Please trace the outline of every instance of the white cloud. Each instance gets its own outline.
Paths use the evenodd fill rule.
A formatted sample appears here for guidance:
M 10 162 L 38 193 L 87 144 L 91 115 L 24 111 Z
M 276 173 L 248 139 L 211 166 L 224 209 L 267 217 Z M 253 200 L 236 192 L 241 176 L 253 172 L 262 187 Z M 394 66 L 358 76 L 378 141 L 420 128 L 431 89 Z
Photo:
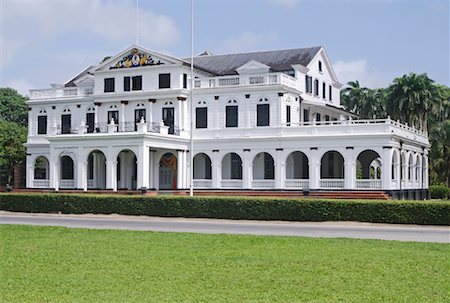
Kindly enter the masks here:
M 225 42 L 225 47 L 226 51 L 234 52 L 239 51 L 251 51 L 263 48 L 267 48 L 267 45 L 273 43 L 278 39 L 278 35 L 274 32 L 268 33 L 255 33 L 250 31 L 246 31 L 238 36 L 228 38 Z
M 366 59 L 357 59 L 359 60 L 347 61 L 343 61 L 341 60 L 334 63 L 333 67 L 336 74 L 338 78 L 341 83 L 345 84 L 350 81 L 358 80 L 362 86 L 373 88 L 383 87 L 388 85 L 389 81 L 379 73 L 368 66 L 368 63 Z
M 271 3 L 282 6 L 288 8 L 292 8 L 296 6 L 300 1 L 301 0 L 270 0 Z
M 136 42 L 136 16 L 135 1 L 129 0 L 118 1 L 84 0 L 42 0 L 38 1 L 26 0 L 2 0 L 3 5 L 1 15 L 2 22 L 5 27 L 1 36 L 3 53 L 3 66 L 11 63 L 19 51 L 35 44 L 39 44 L 45 46 L 45 42 L 56 38 L 63 37 L 70 42 L 70 36 L 75 35 L 82 36 L 85 40 L 96 39 L 101 43 L 102 41 L 113 42 L 122 42 L 125 46 Z M 173 44 L 177 41 L 179 33 L 171 17 L 140 8 L 139 13 L 140 44 L 150 47 L 160 47 Z M 10 30 L 6 31 L 6 25 Z

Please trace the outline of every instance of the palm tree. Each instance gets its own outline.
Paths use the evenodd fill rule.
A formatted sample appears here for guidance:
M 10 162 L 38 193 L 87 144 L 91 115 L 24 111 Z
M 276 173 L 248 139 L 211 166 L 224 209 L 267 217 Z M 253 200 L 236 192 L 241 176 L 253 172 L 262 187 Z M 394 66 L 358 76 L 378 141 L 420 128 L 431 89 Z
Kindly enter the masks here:
M 355 80 L 357 81 L 352 81 L 347 83 L 348 86 L 342 90 L 341 95 L 341 103 L 350 111 L 358 115 L 362 114 L 361 113 L 361 108 L 365 93 L 368 88 L 361 87 L 359 81 Z
M 393 83 L 388 87 L 387 108 L 388 112 L 393 118 L 417 127 L 423 131 L 427 131 L 427 120 L 428 112 L 430 112 L 439 98 L 436 87 L 433 80 L 429 78 L 426 74 L 422 74 L 418 75 L 414 73 L 409 73 L 411 74 L 394 79 Z

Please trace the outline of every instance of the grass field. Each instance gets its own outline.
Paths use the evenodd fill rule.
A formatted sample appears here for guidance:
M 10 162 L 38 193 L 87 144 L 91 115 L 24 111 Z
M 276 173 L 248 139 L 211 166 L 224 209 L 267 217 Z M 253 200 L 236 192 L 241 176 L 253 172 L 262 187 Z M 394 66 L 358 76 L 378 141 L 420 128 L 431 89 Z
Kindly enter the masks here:
M 217 235 L 96 230 L 4 225 L 0 227 L 0 302 L 280 302 L 449 302 L 450 269 L 450 246 L 445 244 L 408 243 L 388 241 L 341 239 L 312 239 L 308 238 Z

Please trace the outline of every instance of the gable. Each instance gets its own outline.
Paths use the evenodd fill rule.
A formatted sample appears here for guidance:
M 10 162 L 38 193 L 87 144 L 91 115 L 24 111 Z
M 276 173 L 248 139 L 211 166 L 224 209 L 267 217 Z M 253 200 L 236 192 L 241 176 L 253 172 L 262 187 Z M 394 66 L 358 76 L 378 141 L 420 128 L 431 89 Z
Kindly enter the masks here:
M 123 51 L 117 55 L 106 60 L 96 67 L 96 71 L 103 70 L 107 70 L 120 69 L 140 67 L 161 65 L 166 64 L 186 64 L 179 59 L 166 55 L 153 51 L 148 50 L 143 48 L 139 46 L 134 45 Z
M 255 60 L 251 60 L 249 61 L 243 65 L 235 69 L 238 74 L 258 74 L 265 73 L 269 72 L 270 68 L 270 66 L 268 66 Z
M 334 83 L 338 83 L 338 80 L 335 73 L 331 63 L 324 48 L 322 48 L 311 61 L 307 66 L 307 68 L 311 71 L 322 74 L 323 75 L 327 78 L 330 78 Z M 322 71 L 320 73 L 319 68 L 319 62 L 321 62 Z

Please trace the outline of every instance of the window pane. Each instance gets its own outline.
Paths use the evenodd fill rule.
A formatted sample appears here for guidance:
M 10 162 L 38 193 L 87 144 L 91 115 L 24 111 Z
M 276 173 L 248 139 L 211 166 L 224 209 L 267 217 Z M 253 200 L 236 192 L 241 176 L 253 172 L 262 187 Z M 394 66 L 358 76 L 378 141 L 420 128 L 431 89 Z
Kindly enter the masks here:
M 132 78 L 132 90 L 142 90 L 142 76 L 135 76 L 133 77 Z
M 259 104 L 261 105 L 257 105 L 257 126 L 269 126 L 269 104 Z
M 113 78 L 105 78 L 104 81 L 104 92 L 114 92 L 115 90 L 115 79 Z
M 317 96 L 319 95 L 319 81 L 316 79 L 314 82 L 314 95 Z
M 308 109 L 304 109 L 303 112 L 303 121 L 305 122 L 309 122 L 309 111 Z
M 61 118 L 61 126 L 62 124 L 61 133 L 64 134 L 70 134 L 71 132 L 71 116 L 70 114 L 68 115 L 62 115 Z
M 326 96 L 326 85 L 327 84 L 323 83 L 322 88 L 322 96 L 325 100 Z
M 238 106 L 226 106 L 226 127 L 238 127 Z
M 93 113 L 87 113 L 86 116 L 87 132 L 89 133 L 93 133 L 94 131 L 95 118 L 95 114 Z
M 46 134 L 47 132 L 47 116 L 38 116 L 38 134 Z
M 183 73 L 183 88 L 187 89 L 187 74 Z
M 286 106 L 286 122 L 288 126 L 290 126 L 291 118 L 291 106 L 287 105 L 289 106 Z
M 159 88 L 161 89 L 166 88 L 170 88 L 170 73 L 166 73 L 164 74 L 159 74 Z
M 330 84 L 329 86 L 329 99 L 331 102 L 332 98 L 332 88 Z
M 165 126 L 169 126 L 168 134 L 174 134 L 174 108 L 163 108 L 162 115 L 163 113 L 163 117 L 162 118 Z
M 130 91 L 130 77 L 124 77 L 124 91 Z
M 205 107 L 203 108 L 196 108 L 196 128 L 207 128 L 207 108 Z

